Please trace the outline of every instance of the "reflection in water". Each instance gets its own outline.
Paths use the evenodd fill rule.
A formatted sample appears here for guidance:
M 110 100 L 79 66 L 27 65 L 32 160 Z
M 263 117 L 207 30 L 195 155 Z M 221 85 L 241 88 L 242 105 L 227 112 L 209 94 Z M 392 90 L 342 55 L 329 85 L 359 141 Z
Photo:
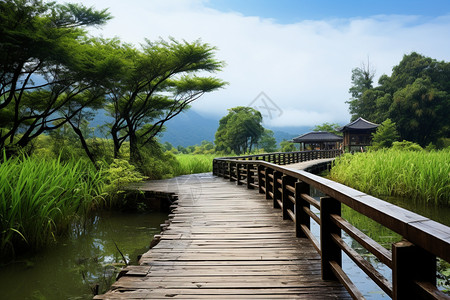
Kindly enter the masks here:
M 159 226 L 167 218 L 166 214 L 159 213 L 141 214 L 127 214 L 115 212 L 104 212 L 94 217 L 92 224 L 89 228 L 74 227 L 70 236 L 63 240 L 59 244 L 28 258 L 20 258 L 15 262 L 1 267 L 0 274 L 1 299 L 44 299 L 48 300 L 59 299 L 92 299 L 92 290 L 98 285 L 100 293 L 104 292 L 115 279 L 117 272 L 124 264 L 122 257 L 117 249 L 116 245 L 124 255 L 127 261 L 136 264 L 137 256 L 147 251 L 153 235 L 160 232 Z

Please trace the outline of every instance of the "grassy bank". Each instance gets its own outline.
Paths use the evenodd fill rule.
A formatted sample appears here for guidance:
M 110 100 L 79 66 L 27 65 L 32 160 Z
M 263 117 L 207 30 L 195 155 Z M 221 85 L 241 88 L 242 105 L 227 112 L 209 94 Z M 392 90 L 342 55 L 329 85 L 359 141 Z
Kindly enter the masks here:
M 432 151 L 433 152 L 421 151 L 416 152 L 390 149 L 365 153 L 347 154 L 336 160 L 334 165 L 330 173 L 329 178 L 367 193 L 378 197 L 387 196 L 394 196 L 409 197 L 442 205 L 450 205 L 450 150 Z
M 26 249 L 33 251 L 44 246 L 69 230 L 75 219 L 85 216 L 87 212 L 102 201 L 102 191 L 104 183 L 100 173 L 95 170 L 89 163 L 85 161 L 62 163 L 58 160 L 45 160 L 37 158 L 22 157 L 7 160 L 0 164 L 0 252 L 3 257 L 11 256 Z
M 212 172 L 212 160 L 218 155 L 212 154 L 180 154 L 176 156 L 178 163 L 173 169 L 173 175 L 176 176 L 199 173 Z

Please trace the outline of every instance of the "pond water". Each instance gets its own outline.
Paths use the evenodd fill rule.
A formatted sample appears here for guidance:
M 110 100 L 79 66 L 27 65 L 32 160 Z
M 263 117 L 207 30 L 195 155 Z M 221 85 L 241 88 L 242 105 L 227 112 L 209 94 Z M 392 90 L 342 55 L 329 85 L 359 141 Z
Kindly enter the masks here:
M 18 258 L 15 262 L 1 267 L 0 272 L 0 299 L 7 299 L 57 300 L 66 299 L 92 299 L 93 295 L 91 288 L 98 285 L 100 293 L 104 292 L 110 283 L 114 282 L 118 271 L 124 264 L 121 251 L 127 261 L 136 264 L 137 256 L 147 251 L 154 234 L 160 233 L 160 226 L 167 218 L 167 214 L 154 212 L 145 214 L 110 212 L 103 212 L 93 217 L 92 225 L 85 229 L 75 228 L 69 236 L 57 244 L 31 257 Z

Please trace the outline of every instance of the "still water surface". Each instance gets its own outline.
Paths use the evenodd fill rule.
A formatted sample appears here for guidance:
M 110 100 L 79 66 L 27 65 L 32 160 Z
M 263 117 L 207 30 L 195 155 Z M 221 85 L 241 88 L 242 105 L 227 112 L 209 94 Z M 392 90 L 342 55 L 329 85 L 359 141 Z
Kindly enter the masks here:
M 21 258 L 14 263 L 0 267 L 0 299 L 14 300 L 19 299 L 48 300 L 77 299 L 92 299 L 91 287 L 98 284 L 101 293 L 116 276 L 114 272 L 123 266 L 123 259 L 116 247 L 115 243 L 128 261 L 136 264 L 137 256 L 147 251 L 153 235 L 160 232 L 160 225 L 167 218 L 167 214 L 160 213 L 138 214 L 131 214 L 115 212 L 103 212 L 94 217 L 92 226 L 84 230 L 75 227 L 70 236 L 54 246 L 50 247 L 34 256 Z

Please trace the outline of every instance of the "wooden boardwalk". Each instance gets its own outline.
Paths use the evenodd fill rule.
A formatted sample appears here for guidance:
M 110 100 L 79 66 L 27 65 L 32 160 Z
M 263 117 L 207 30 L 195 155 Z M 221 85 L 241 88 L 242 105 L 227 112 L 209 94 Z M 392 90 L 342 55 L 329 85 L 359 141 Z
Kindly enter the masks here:
M 170 224 L 160 236 L 160 242 L 140 258 L 140 266 L 129 266 L 124 275 L 114 284 L 109 292 L 94 299 L 152 299 L 171 298 L 196 299 L 350 299 L 349 293 L 339 283 L 321 280 L 320 258 L 316 251 L 308 240 L 296 238 L 293 224 L 289 221 L 283 221 L 280 210 L 273 209 L 270 201 L 265 200 L 264 195 L 232 182 L 205 173 L 178 177 L 168 180 L 147 182 L 141 189 L 164 192 L 175 192 L 179 198 L 170 217 Z

